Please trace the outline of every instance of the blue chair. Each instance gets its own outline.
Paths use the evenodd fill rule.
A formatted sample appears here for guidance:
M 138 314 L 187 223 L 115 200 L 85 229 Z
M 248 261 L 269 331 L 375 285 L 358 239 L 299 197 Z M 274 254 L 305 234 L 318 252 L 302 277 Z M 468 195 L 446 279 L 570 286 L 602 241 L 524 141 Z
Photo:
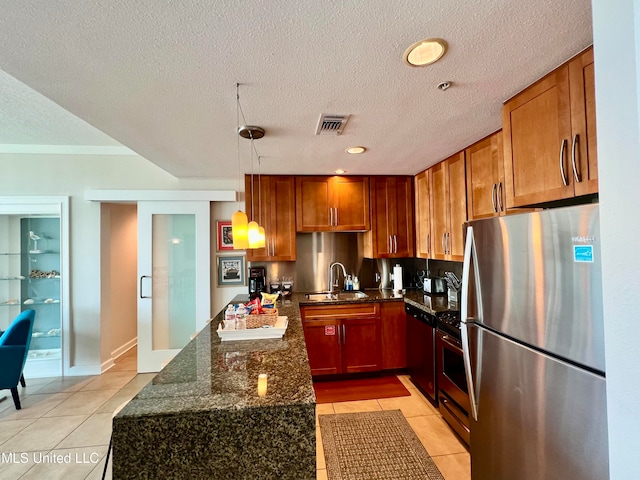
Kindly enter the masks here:
M 0 338 L 0 389 L 10 389 L 12 394 L 15 406 L 17 410 L 21 409 L 20 401 L 17 387 L 19 382 L 24 381 L 22 375 L 30 344 L 35 315 L 35 310 L 25 310 L 18 315 Z

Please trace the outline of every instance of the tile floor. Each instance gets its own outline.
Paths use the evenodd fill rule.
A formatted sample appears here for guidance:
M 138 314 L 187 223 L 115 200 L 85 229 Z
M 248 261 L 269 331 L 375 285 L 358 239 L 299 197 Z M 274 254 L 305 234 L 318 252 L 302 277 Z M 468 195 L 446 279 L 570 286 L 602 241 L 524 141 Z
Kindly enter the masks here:
M 27 388 L 19 388 L 23 409 L 15 410 L 9 390 L 1 391 L 0 397 L 6 395 L 6 399 L 0 403 L 0 479 L 39 480 L 45 478 L 49 480 L 60 479 L 68 480 L 101 479 L 111 431 L 112 413 L 119 405 L 131 399 L 155 374 L 136 374 L 136 349 L 119 358 L 114 367 L 101 376 L 27 379 Z M 446 480 L 466 480 L 470 478 L 470 459 L 468 453 L 437 412 L 414 387 L 407 377 L 400 376 L 401 380 L 412 394 L 408 397 L 317 405 L 317 414 L 396 409 L 401 410 L 444 476 Z M 317 447 L 317 480 L 327 479 L 320 429 L 316 425 Z

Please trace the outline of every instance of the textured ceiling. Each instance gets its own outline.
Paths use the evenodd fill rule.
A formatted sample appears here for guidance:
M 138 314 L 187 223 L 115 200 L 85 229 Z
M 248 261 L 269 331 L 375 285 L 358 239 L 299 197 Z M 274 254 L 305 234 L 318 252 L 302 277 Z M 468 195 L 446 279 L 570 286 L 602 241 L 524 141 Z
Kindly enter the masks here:
M 341 0 L 251 1 L 65 0 L 0 0 L 0 68 L 10 75 L 0 75 L 0 120 L 0 143 L 21 143 L 114 145 L 113 138 L 177 177 L 237 177 L 236 82 L 240 83 L 240 99 L 247 123 L 264 127 L 267 135 L 254 143 L 262 158 L 262 173 L 328 174 L 341 167 L 351 174 L 414 174 L 501 127 L 500 108 L 504 100 L 592 43 L 590 0 L 430 0 Z M 426 37 L 445 37 L 450 49 L 440 62 L 425 68 L 409 68 L 402 63 L 402 55 L 407 46 Z M 342 136 L 315 136 L 316 124 L 321 113 L 352 114 Z M 11 76 L 63 107 L 56 110 L 38 95 L 24 95 Z M 240 139 L 241 170 L 249 172 L 249 140 Z M 349 157 L 343 150 L 350 145 L 366 145 L 367 153 Z M 445 93 L 435 87 L 444 79 L 454 83 Z M 81 119 L 62 120 L 66 110 Z

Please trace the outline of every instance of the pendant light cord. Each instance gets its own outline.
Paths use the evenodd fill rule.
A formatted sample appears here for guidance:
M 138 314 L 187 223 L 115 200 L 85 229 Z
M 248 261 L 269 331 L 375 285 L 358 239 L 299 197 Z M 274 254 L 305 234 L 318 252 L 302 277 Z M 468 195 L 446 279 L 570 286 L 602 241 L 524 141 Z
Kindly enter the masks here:
M 238 209 L 241 210 L 240 194 L 241 188 L 241 178 L 240 155 L 240 139 L 238 131 L 240 127 L 240 110 L 239 87 L 240 83 L 236 83 L 236 123 L 237 127 L 236 131 L 237 143 L 237 153 L 238 175 Z
M 261 209 L 261 163 L 261 158 L 258 154 L 257 158 L 258 164 L 258 173 L 259 193 L 259 224 L 262 225 L 262 221 L 261 214 L 262 210 Z
M 253 222 L 254 218 L 254 214 L 255 210 L 254 205 L 254 174 L 253 155 L 253 151 L 250 152 L 251 164 L 251 209 L 252 207 L 251 215 L 251 219 Z M 253 136 L 251 132 L 250 131 L 250 135 L 251 145 L 253 145 Z

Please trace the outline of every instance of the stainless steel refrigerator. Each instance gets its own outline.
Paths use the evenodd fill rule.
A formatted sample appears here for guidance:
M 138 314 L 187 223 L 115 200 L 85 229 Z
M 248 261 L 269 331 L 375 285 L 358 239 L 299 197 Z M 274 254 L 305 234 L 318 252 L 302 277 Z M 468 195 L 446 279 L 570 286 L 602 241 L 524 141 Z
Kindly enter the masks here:
M 608 446 L 607 437 L 601 267 L 600 262 L 598 205 L 592 204 L 468 222 L 466 229 L 461 310 L 463 351 L 471 406 L 471 479 L 582 479 L 608 479 Z

